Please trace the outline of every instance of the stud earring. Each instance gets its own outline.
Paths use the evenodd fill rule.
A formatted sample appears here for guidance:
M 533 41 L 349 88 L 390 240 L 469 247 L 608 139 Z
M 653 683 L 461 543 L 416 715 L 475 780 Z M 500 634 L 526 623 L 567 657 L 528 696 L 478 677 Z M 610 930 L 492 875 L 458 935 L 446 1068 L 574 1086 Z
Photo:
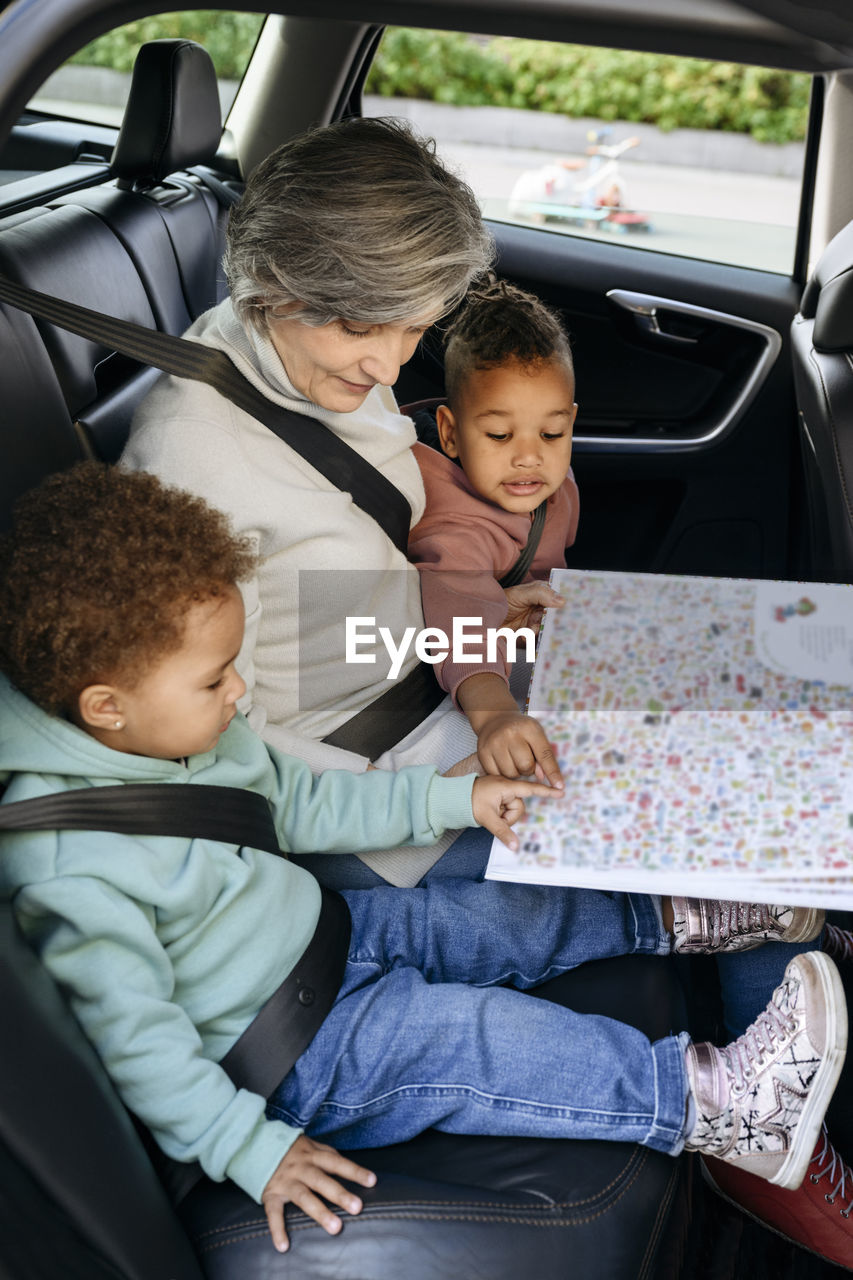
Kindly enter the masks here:
M 114 727 L 117 729 L 121 729 L 123 726 L 123 724 L 121 720 L 116 720 L 114 723 Z

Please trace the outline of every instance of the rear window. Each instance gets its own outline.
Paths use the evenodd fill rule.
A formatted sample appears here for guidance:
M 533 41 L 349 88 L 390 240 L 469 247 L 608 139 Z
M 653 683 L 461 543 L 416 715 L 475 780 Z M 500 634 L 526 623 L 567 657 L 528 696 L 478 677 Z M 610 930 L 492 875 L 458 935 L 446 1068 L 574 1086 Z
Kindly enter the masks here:
M 211 56 L 218 76 L 223 116 L 227 115 L 258 38 L 265 15 L 232 11 L 198 10 L 154 15 L 114 29 L 87 45 L 47 79 L 29 105 L 31 111 L 106 125 L 120 125 L 129 91 L 130 77 L 137 52 L 142 43 L 161 38 L 190 39 L 202 45 Z

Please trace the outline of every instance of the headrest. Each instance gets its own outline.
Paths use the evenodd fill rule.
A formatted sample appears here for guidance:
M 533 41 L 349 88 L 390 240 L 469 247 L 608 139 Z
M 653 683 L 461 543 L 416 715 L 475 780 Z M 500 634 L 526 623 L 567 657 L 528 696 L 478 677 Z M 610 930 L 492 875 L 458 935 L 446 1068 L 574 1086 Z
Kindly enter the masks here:
M 129 96 L 118 139 L 111 160 L 111 174 L 123 184 L 145 189 L 158 183 L 175 171 L 212 160 L 221 139 L 222 126 L 216 74 L 210 57 L 204 48 L 191 41 L 179 39 L 160 39 L 141 45 L 135 62 Z
M 807 319 L 814 318 L 813 344 L 816 349 L 829 352 L 853 351 L 853 221 L 830 241 L 820 258 L 805 289 L 801 303 L 801 314 Z

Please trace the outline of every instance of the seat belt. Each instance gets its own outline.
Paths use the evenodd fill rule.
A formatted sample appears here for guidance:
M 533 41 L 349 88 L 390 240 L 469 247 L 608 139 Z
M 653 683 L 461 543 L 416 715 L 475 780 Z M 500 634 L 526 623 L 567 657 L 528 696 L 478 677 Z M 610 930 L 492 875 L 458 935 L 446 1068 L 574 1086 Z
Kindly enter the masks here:
M 167 835 L 211 840 L 238 846 L 246 846 L 283 856 L 279 846 L 268 799 L 254 792 L 226 786 L 156 783 L 130 784 L 83 788 L 0 805 L 0 830 L 93 830 L 135 835 Z
M 113 317 L 107 317 L 88 308 L 35 291 L 0 274 L 0 299 L 23 311 L 173 375 L 202 381 L 267 427 L 339 489 L 351 494 L 354 502 L 378 523 L 398 549 L 405 553 L 412 513 L 406 498 L 389 480 L 321 421 L 273 403 L 252 385 L 223 351 Z
M 238 203 L 242 196 L 242 191 L 229 186 L 207 167 L 200 165 L 190 166 L 186 171 L 196 176 L 211 192 L 216 198 L 219 205 L 223 208 L 229 209 Z
M 547 514 L 547 499 L 544 499 L 535 510 L 532 517 L 529 535 L 526 543 L 514 565 L 498 580 L 500 587 L 505 589 L 521 583 L 526 576 L 532 563 L 543 532 Z
M 106 317 L 88 308 L 33 290 L 0 274 L 0 300 L 34 316 L 180 378 L 191 378 L 204 382 L 269 429 L 341 491 L 349 492 L 356 504 L 376 521 L 401 553 L 405 556 L 412 513 L 406 498 L 386 477 L 322 422 L 271 402 L 252 385 L 224 352 L 114 317 Z M 384 693 L 323 740 L 332 745 L 375 759 L 404 738 L 444 700 L 432 666 L 420 662 L 400 681 L 392 682 Z
M 0 805 L 0 831 L 68 830 L 106 831 L 131 835 L 178 836 L 258 849 L 287 858 L 278 844 L 269 801 L 258 793 L 226 786 L 145 783 L 83 788 Z M 288 977 L 279 985 L 219 1063 L 238 1089 L 246 1089 L 267 1099 L 308 1047 L 337 998 L 348 956 L 351 928 L 348 906 L 341 895 L 320 886 L 321 908 L 313 936 Z M 153 1153 L 175 1202 L 182 1200 L 203 1176 L 200 1165 L 172 1161 L 157 1148 Z

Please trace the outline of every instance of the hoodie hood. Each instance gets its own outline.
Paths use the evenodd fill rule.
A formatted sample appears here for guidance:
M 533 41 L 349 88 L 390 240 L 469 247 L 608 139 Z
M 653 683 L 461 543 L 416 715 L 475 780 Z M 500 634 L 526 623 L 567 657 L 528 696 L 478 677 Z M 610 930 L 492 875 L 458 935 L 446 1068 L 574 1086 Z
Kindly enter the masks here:
M 123 753 L 107 747 L 62 717 L 47 714 L 13 686 L 4 675 L 0 674 L 0 783 L 9 784 L 17 773 L 53 775 L 63 779 L 79 779 L 84 785 L 117 782 L 177 781 L 200 762 L 209 762 L 214 753 L 192 758 L 187 764 Z

